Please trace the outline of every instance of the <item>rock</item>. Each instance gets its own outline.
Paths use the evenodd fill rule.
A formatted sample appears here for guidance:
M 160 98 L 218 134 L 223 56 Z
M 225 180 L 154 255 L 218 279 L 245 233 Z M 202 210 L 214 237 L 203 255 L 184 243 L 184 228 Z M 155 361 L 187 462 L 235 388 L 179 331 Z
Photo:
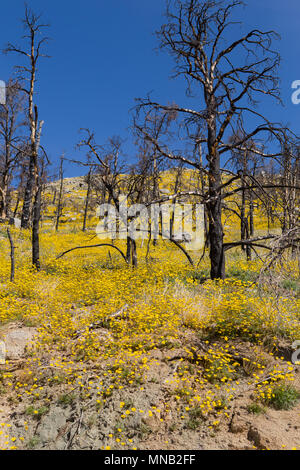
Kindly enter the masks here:
M 160 360 L 160 362 L 163 358 L 163 354 L 161 350 L 157 349 L 156 349 L 152 351 L 151 352 L 151 356 L 153 359 Z
M 160 413 L 157 412 L 159 411 L 155 411 L 151 412 L 151 415 L 147 415 L 142 418 L 142 422 L 149 428 L 150 428 L 152 432 L 157 432 L 159 429 L 161 425 L 160 418 Z
M 267 437 L 263 436 L 262 432 L 258 429 L 257 428 L 251 427 L 248 432 L 248 440 L 253 442 L 256 447 L 260 450 L 264 450 L 269 449 L 272 445 L 276 447 L 278 447 L 277 443 L 272 443 Z
M 25 354 L 28 347 L 33 340 L 33 339 L 36 334 L 36 328 L 26 327 L 25 328 L 15 329 L 10 330 L 5 334 L 4 338 L 6 349 L 6 355 L 7 359 L 16 360 L 22 358 Z
M 43 417 L 41 423 L 39 427 L 38 434 L 42 446 L 46 445 L 51 447 L 56 440 L 64 438 L 64 432 L 67 432 L 67 429 L 65 429 L 67 421 L 67 412 L 60 407 L 53 407 L 48 414 Z
M 247 424 L 243 421 L 236 415 L 235 415 L 232 420 L 230 426 L 230 432 L 234 434 L 236 434 L 243 433 L 247 428 Z
M 0 341 L 0 365 L 5 365 L 6 359 L 6 347 L 4 342 L 2 341 Z

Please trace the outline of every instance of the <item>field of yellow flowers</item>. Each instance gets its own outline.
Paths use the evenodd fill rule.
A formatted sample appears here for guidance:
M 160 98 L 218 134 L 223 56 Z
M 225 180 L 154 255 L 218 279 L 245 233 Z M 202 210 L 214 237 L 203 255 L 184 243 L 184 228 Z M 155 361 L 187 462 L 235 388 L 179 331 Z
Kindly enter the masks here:
M 276 283 L 267 280 L 257 282 L 262 266 L 260 259 L 247 262 L 239 250 L 231 254 L 227 261 L 228 279 L 216 282 L 206 280 L 208 272 L 207 258 L 194 270 L 177 249 L 163 240 L 151 247 L 150 258 L 145 259 L 146 247 L 139 247 L 139 265 L 137 270 L 127 266 L 117 252 L 101 248 L 73 252 L 60 259 L 56 257 L 66 249 L 91 243 L 91 232 L 63 229 L 57 233 L 48 227 L 43 228 L 41 236 L 42 270 L 35 273 L 30 266 L 30 233 L 12 229 L 16 251 L 16 282 L 9 282 L 10 269 L 9 246 L 4 226 L 0 234 L 1 253 L 0 266 L 0 340 L 11 329 L 31 328 L 35 333 L 35 338 L 23 357 L 0 366 L 0 448 L 5 449 L 166 449 L 236 448 L 240 449 L 299 448 L 299 368 L 291 362 L 292 343 L 300 339 L 300 314 L 299 275 L 296 263 L 290 262 L 275 271 Z M 260 428 L 267 416 L 279 433 L 270 436 L 261 435 Z M 293 428 L 290 433 L 279 432 L 281 420 L 284 429 L 290 423 Z

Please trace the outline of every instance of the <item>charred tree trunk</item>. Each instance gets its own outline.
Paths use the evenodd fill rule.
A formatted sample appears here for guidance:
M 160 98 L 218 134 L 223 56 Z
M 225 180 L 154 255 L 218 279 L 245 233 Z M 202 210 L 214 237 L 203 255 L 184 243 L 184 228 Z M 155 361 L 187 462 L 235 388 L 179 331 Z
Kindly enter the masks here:
M 126 255 L 126 259 L 128 264 L 130 263 L 131 255 L 131 238 L 129 237 L 127 237 L 127 244 Z
M 60 179 L 60 186 L 58 200 L 57 208 L 56 223 L 55 228 L 57 232 L 59 227 L 60 218 L 62 214 L 62 205 L 63 187 L 63 158 L 61 158 L 60 167 L 60 173 L 59 171 Z
M 32 208 L 32 197 L 34 185 L 35 176 L 34 165 L 34 161 L 31 157 L 30 159 L 29 168 L 27 178 L 25 191 L 22 211 L 21 222 L 21 227 L 24 229 L 28 229 L 30 225 L 31 216 Z
M 85 232 L 86 231 L 87 219 L 89 204 L 91 189 L 91 169 L 88 174 L 87 183 L 88 186 L 87 191 L 85 203 L 84 215 L 83 226 L 83 232 Z
M 247 261 L 251 261 L 252 257 L 252 252 L 251 245 L 249 244 L 247 244 L 245 248 Z M 249 225 L 248 220 L 246 217 L 245 222 L 245 233 L 246 239 L 250 239 Z M 242 239 L 245 240 L 245 238 Z
M 224 237 L 222 221 L 222 207 L 221 180 L 220 157 L 216 144 L 216 117 L 212 114 L 210 118 L 207 122 L 208 128 L 208 139 L 207 143 L 208 147 L 209 177 L 209 201 L 207 205 L 209 216 L 209 233 L 210 249 L 211 271 L 211 279 L 225 279 L 225 260 L 223 248 L 223 239 Z M 211 96 L 208 108 L 214 107 L 214 98 Z
M 127 237 L 127 243 L 126 258 L 127 264 L 132 266 L 135 268 L 136 268 L 138 264 L 137 251 L 136 241 L 132 239 L 129 237 Z
M 241 223 L 241 240 L 243 240 L 247 239 L 246 228 L 247 223 L 246 214 L 246 192 L 244 176 L 243 174 L 241 182 L 242 187 L 241 198 L 242 199 L 241 204 L 241 215 L 240 219 Z M 241 245 L 242 250 L 245 251 L 246 248 L 245 245 Z
M 55 205 L 56 201 L 56 196 L 57 192 L 55 188 L 54 191 L 53 196 L 52 205 Z
M 249 208 L 249 231 L 250 237 L 253 237 L 254 235 L 254 210 L 253 195 L 251 190 L 249 195 L 250 199 Z
M 137 257 L 137 249 L 136 242 L 135 240 L 131 240 L 131 263 L 134 268 L 136 268 L 138 264 Z
M 40 269 L 40 250 L 39 235 L 39 231 L 41 212 L 41 192 L 42 192 L 40 183 L 38 183 L 38 187 L 36 193 L 33 208 L 32 234 L 32 259 L 33 267 L 34 265 L 39 272 Z

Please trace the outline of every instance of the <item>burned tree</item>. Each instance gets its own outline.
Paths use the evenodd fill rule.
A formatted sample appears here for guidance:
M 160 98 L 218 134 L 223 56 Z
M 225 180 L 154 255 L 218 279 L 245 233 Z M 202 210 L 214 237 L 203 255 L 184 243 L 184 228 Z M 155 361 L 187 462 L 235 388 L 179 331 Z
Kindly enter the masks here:
M 187 81 L 188 93 L 201 93 L 203 105 L 201 109 L 191 109 L 177 105 L 161 105 L 148 98 L 139 102 L 139 111 L 144 110 L 148 114 L 159 109 L 167 113 L 176 112 L 183 119 L 185 126 L 189 128 L 189 135 L 193 134 L 192 129 L 201 129 L 201 136 L 194 131 L 195 141 L 199 145 L 206 143 L 207 150 L 206 157 L 207 162 L 208 194 L 205 201 L 209 220 L 209 228 L 211 279 L 225 278 L 225 265 L 223 244 L 222 203 L 224 196 L 224 184 L 222 178 L 221 158 L 236 148 L 243 149 L 249 140 L 259 137 L 282 139 L 282 129 L 258 112 L 255 105 L 260 97 L 267 95 L 276 100 L 280 100 L 279 95 L 277 72 L 280 58 L 277 52 L 272 49 L 272 41 L 278 37 L 274 31 L 262 31 L 254 29 L 242 35 L 234 22 L 234 12 L 236 8 L 242 6 L 242 2 L 238 0 L 228 2 L 213 0 L 178 0 L 167 4 L 167 22 L 158 33 L 162 48 L 172 55 L 176 63 L 176 76 L 183 76 Z M 199 170 L 200 164 L 182 153 L 170 150 L 170 146 L 160 140 L 156 140 L 145 125 L 137 124 L 139 130 L 147 136 L 161 154 L 170 159 L 176 159 Z M 229 134 L 241 128 L 242 138 L 233 143 L 229 141 Z M 227 35 L 229 27 L 236 36 L 235 41 L 229 41 Z M 250 129 L 248 116 L 253 116 L 256 124 Z
M 18 82 L 10 80 L 7 87 L 7 91 L 6 104 L 0 106 L 0 219 L 6 219 L 9 215 L 9 188 L 11 180 L 15 174 L 15 172 L 24 159 L 24 154 L 18 148 L 22 142 L 22 129 L 24 125 L 23 109 L 24 101 L 20 91 Z
M 92 177 L 92 184 L 95 191 L 100 194 L 100 199 L 101 203 L 106 202 L 113 205 L 122 219 L 121 215 L 122 211 L 119 203 L 125 194 L 129 202 L 137 204 L 141 202 L 142 196 L 145 192 L 145 183 L 147 176 L 144 170 L 140 171 L 143 165 L 136 171 L 134 167 L 130 168 L 125 166 L 122 156 L 122 141 L 117 137 L 111 138 L 106 146 L 101 146 L 96 143 L 94 135 L 89 130 L 85 130 L 85 136 L 79 144 L 79 147 L 87 147 L 88 151 L 88 163 L 85 164 L 90 168 L 94 170 Z M 127 263 L 135 267 L 137 266 L 137 248 L 136 241 L 127 232 L 126 221 L 119 220 L 126 231 L 126 257 Z M 113 234 L 112 235 L 112 241 L 114 241 Z
M 280 178 L 280 182 L 283 187 L 281 191 L 282 205 L 283 211 L 281 219 L 282 232 L 283 234 L 295 228 L 299 219 L 300 213 L 299 209 L 300 195 L 299 190 L 296 189 L 300 182 L 300 150 L 299 146 L 284 146 L 283 150 L 282 169 Z
M 42 51 L 43 47 L 48 40 L 48 38 L 42 34 L 47 25 L 41 22 L 41 17 L 37 15 L 26 5 L 25 8 L 25 14 L 23 22 L 25 30 L 25 34 L 24 39 L 28 40 L 28 46 L 24 48 L 9 43 L 5 51 L 15 53 L 25 60 L 24 65 L 18 65 L 16 68 L 20 75 L 19 79 L 23 84 L 21 89 L 27 98 L 27 111 L 30 139 L 29 161 L 27 171 L 27 179 L 24 197 L 21 224 L 23 228 L 28 228 L 32 218 L 32 258 L 33 264 L 38 270 L 40 265 L 39 256 L 39 229 L 42 185 L 41 178 L 41 165 L 39 159 L 40 141 L 43 124 L 39 119 L 38 108 L 35 102 L 35 92 L 37 76 L 37 69 L 40 58 L 47 57 Z M 28 81 L 29 85 L 25 86 Z
M 259 148 L 254 141 L 249 140 L 241 149 L 237 147 L 232 150 L 232 155 L 228 163 L 234 172 L 240 176 L 240 184 L 241 190 L 238 198 L 231 201 L 229 199 L 224 205 L 224 210 L 237 216 L 240 221 L 240 240 L 248 240 L 254 236 L 254 211 L 255 199 L 260 197 L 256 190 L 248 189 L 252 186 L 253 181 L 257 181 L 257 173 L 260 167 L 259 166 L 262 160 L 256 152 L 257 150 L 259 154 Z M 247 260 L 251 260 L 251 245 L 241 245 L 242 250 L 246 252 Z M 233 143 L 237 140 L 241 140 L 242 136 L 239 132 L 230 138 L 230 142 Z

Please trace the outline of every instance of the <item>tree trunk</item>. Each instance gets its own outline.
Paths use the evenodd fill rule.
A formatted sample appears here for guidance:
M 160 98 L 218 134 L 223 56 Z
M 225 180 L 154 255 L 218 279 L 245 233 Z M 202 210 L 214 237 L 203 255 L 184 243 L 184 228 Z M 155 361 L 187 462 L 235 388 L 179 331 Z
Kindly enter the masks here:
M 6 219 L 8 216 L 8 183 L 8 178 L 6 174 L 3 179 L 3 184 L 1 190 L 1 197 L 0 214 L 0 218 L 2 219 Z
M 20 200 L 20 194 L 18 193 L 17 199 L 15 207 L 13 214 L 14 219 L 15 218 L 17 214 L 19 206 Z
M 253 195 L 251 190 L 250 192 L 250 203 L 249 220 L 249 231 L 250 237 L 253 237 L 254 235 L 254 212 Z
M 62 204 L 63 186 L 63 158 L 61 158 L 60 167 L 60 186 L 58 199 L 57 212 L 56 219 L 56 223 L 55 228 L 57 232 L 59 227 L 60 218 L 62 214 Z
M 216 119 L 214 115 L 207 121 L 208 127 L 208 151 L 209 173 L 209 201 L 207 205 L 209 218 L 209 232 L 210 250 L 211 272 L 211 279 L 225 279 L 225 257 L 223 247 L 223 239 L 224 237 L 222 221 L 222 199 L 221 186 L 222 182 L 221 178 L 220 161 L 220 157 L 216 143 Z
M 243 174 L 242 181 L 242 194 L 241 211 L 240 218 L 241 216 L 240 222 L 241 220 L 241 240 L 245 240 L 247 238 L 246 229 L 247 220 L 246 217 L 246 194 L 245 185 L 244 176 Z M 245 245 L 241 245 L 241 248 L 244 252 L 246 248 Z
M 89 203 L 91 188 L 91 169 L 88 174 L 88 178 L 87 182 L 88 186 L 87 191 L 85 203 L 84 215 L 83 226 L 83 232 L 87 231 L 86 230 L 87 218 L 88 213 Z
M 41 212 L 41 187 L 39 183 L 34 201 L 33 210 L 32 238 L 32 259 L 33 267 L 34 265 L 39 272 L 40 269 L 40 257 L 39 234 L 39 228 Z
M 131 239 L 130 237 L 127 237 L 127 248 L 126 257 L 127 263 L 132 265 L 135 269 L 136 268 L 138 264 L 137 255 L 137 250 L 136 241 Z
M 10 282 L 14 282 L 15 276 L 15 248 L 12 236 L 11 235 L 10 229 L 8 227 L 7 231 L 8 237 L 10 243 L 10 247 L 11 269 L 10 278 Z
M 130 263 L 131 253 L 131 241 L 130 237 L 127 237 L 127 242 L 126 259 L 128 264 Z
M 136 268 L 138 264 L 137 259 L 137 249 L 136 242 L 135 240 L 131 240 L 131 262 L 133 267 Z
M 25 229 L 29 228 L 31 218 L 32 206 L 32 198 L 35 176 L 35 169 L 34 160 L 32 156 L 31 155 L 30 160 L 29 169 L 27 177 L 26 186 L 25 190 L 23 206 L 21 220 L 21 226 L 24 230 Z

